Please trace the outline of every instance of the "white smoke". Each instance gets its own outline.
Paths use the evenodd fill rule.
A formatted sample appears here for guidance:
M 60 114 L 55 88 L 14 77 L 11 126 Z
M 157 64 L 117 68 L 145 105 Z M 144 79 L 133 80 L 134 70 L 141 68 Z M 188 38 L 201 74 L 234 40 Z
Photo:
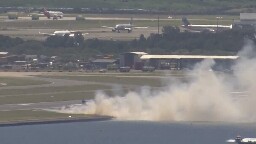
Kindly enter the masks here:
M 254 111 L 254 107 L 256 100 L 255 92 L 256 92 L 256 56 L 252 42 L 247 42 L 247 44 L 239 54 L 240 58 L 239 59 L 233 68 L 234 70 L 233 75 L 219 74 L 211 70 L 211 68 L 214 64 L 214 60 L 206 60 L 195 66 L 194 70 L 189 73 L 194 73 L 192 81 L 187 82 L 183 82 L 176 80 L 175 84 L 172 83 L 160 90 L 152 90 L 146 87 L 141 88 L 140 92 L 133 92 L 131 91 L 124 95 L 109 96 L 103 92 L 100 91 L 96 93 L 95 99 L 88 102 L 84 105 L 80 106 L 74 106 L 67 109 L 65 108 L 58 111 L 60 112 L 86 114 L 95 114 L 112 116 L 122 120 L 140 120 L 163 121 L 256 121 L 256 115 Z M 243 96 L 235 95 L 237 91 L 246 91 Z

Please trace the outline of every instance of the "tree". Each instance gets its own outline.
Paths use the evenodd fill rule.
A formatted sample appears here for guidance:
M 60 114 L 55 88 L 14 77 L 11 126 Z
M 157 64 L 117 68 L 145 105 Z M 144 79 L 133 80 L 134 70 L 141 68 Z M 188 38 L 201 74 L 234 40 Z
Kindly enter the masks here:
M 165 38 L 175 37 L 176 35 L 180 33 L 180 29 L 178 27 L 172 26 L 163 26 L 162 31 L 164 39 Z

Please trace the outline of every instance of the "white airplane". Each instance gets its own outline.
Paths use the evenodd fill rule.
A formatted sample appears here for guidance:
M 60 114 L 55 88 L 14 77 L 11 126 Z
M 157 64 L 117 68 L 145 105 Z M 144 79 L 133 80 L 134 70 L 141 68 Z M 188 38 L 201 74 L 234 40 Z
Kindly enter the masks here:
M 180 26 L 183 28 L 184 28 L 184 30 L 192 32 L 201 32 L 205 31 L 210 32 L 215 32 L 219 30 L 232 29 L 232 25 L 194 25 L 190 23 L 186 17 L 183 17 L 182 20 L 183 25 Z
M 240 136 L 238 136 L 234 139 L 230 139 L 225 142 L 231 143 L 244 144 L 256 144 L 256 138 L 243 138 Z
M 43 7 L 43 12 L 44 14 L 48 19 L 53 18 L 54 19 L 63 18 L 63 12 L 59 11 L 48 11 L 44 8 Z
M 59 36 L 63 36 L 67 35 L 71 37 L 73 37 L 77 34 L 79 34 L 86 35 L 90 33 L 84 33 L 77 31 L 61 30 L 63 31 L 55 31 L 52 33 L 43 33 L 39 32 L 39 34 L 41 34 L 45 36 L 55 36 L 55 35 Z
M 136 27 L 133 25 L 131 24 L 133 23 L 128 23 L 130 24 L 116 24 L 115 27 L 102 26 L 103 28 L 107 28 L 112 29 L 112 32 L 116 32 L 120 33 L 120 31 L 127 31 L 128 33 L 132 32 L 133 29 L 140 29 L 144 28 L 144 29 L 149 27 Z

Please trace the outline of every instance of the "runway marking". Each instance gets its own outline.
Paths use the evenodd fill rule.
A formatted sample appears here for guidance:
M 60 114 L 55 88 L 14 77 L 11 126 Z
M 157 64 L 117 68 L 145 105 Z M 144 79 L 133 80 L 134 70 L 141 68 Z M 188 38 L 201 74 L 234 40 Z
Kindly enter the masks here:
M 248 91 L 234 91 L 229 93 L 235 94 L 239 94 L 248 93 Z
M 6 83 L 0 83 L 0 85 L 5 86 L 8 84 Z
M 15 105 L 25 106 L 26 106 L 34 104 L 35 103 L 24 103 L 22 104 L 17 104 Z M 12 104 L 14 105 L 16 104 Z

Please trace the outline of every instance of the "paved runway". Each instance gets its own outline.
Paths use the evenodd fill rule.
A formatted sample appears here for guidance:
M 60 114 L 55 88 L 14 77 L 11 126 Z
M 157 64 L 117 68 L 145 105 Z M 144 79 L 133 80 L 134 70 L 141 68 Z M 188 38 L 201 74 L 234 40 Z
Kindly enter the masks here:
M 129 40 L 138 39 L 142 33 L 146 37 L 150 36 L 151 33 L 158 33 L 157 20 L 157 16 L 139 15 L 133 18 L 133 21 L 138 21 L 136 22 L 141 23 L 140 26 L 146 26 L 144 27 L 150 26 L 146 29 L 133 29 L 132 33 L 123 32 L 119 33 L 113 32 L 110 29 L 100 27 L 103 26 L 113 27 L 119 23 L 128 23 L 131 21 L 131 17 L 120 15 L 105 15 L 99 14 L 97 15 L 93 15 L 85 16 L 86 21 L 82 22 L 76 21 L 76 17 L 73 15 L 69 15 L 65 16 L 61 19 L 55 20 L 49 19 L 44 16 L 40 16 L 39 20 L 31 20 L 31 16 L 22 16 L 15 20 L 9 20 L 7 16 L 0 16 L 0 35 L 4 35 L 14 37 L 20 37 L 24 39 L 44 40 L 48 37 L 38 33 L 40 32 L 45 33 L 52 33 L 58 30 L 74 30 L 81 31 L 88 34 L 84 36 L 86 40 L 87 39 L 91 39 L 95 38 L 107 40 Z M 168 25 L 170 21 L 170 23 L 174 23 L 181 22 L 181 16 L 178 17 L 168 18 L 168 16 L 160 16 L 160 22 L 162 22 L 162 25 Z M 215 23 L 216 19 L 197 18 L 193 18 L 189 20 L 211 21 Z M 152 25 L 146 25 L 147 21 Z M 161 32 L 162 26 L 160 26 L 160 34 Z M 219 21 L 228 21 L 224 19 Z M 95 21 L 95 25 L 93 24 Z M 139 22 L 144 21 L 146 22 Z
M 70 101 L 64 101 L 48 102 L 32 103 L 16 104 L 8 104 L 0 105 L 0 111 L 6 111 L 23 110 L 40 110 L 45 109 L 60 108 L 64 106 L 64 107 L 70 105 L 78 104 L 82 104 L 82 101 L 80 100 L 74 100 Z
M 131 19 L 131 18 L 123 17 L 85 17 L 85 20 L 105 20 L 110 21 L 108 20 L 124 21 L 130 21 Z M 16 20 L 16 19 L 14 20 L 10 19 L 9 20 L 7 16 L 0 16 L 0 20 L 7 21 L 17 21 L 27 20 L 31 20 L 31 17 L 27 16 L 18 17 L 18 19 Z M 132 19 L 136 21 L 154 21 L 159 19 L 155 18 L 145 18 L 141 17 L 143 18 L 132 18 Z M 69 17 L 64 17 L 60 19 L 57 20 L 76 20 L 76 17 L 72 17 L 73 16 Z M 167 18 L 160 18 L 159 20 L 163 21 L 164 20 L 182 20 L 178 18 L 171 19 L 166 17 Z M 51 20 L 53 19 L 49 19 L 46 17 L 42 16 L 38 18 L 40 19 L 38 20 Z M 208 20 L 206 19 L 192 19 L 195 20 Z
M 154 21 L 158 20 L 157 16 L 152 16 L 144 17 L 146 16 L 127 17 L 120 17 L 120 14 L 119 17 L 107 17 L 101 16 L 99 13 L 99 16 L 84 16 L 85 20 L 105 20 L 110 21 L 108 20 L 125 21 L 130 21 L 132 17 L 132 20 L 139 21 Z M 0 20 L 8 21 L 12 21 L 27 20 L 31 20 L 31 16 L 23 16 L 17 18 L 19 19 L 15 20 L 9 20 L 8 17 L 9 16 L 0 16 Z M 166 16 L 164 17 L 162 16 L 158 19 L 161 21 L 181 21 L 181 18 L 179 17 L 175 18 L 171 18 Z M 188 20 L 197 21 L 216 21 L 216 19 L 198 18 L 192 18 Z M 65 16 L 62 18 L 57 20 L 76 20 L 76 17 L 74 16 Z M 53 20 L 48 18 L 44 16 L 40 16 L 39 19 L 40 20 Z M 222 19 L 219 21 L 226 21 L 228 20 Z

